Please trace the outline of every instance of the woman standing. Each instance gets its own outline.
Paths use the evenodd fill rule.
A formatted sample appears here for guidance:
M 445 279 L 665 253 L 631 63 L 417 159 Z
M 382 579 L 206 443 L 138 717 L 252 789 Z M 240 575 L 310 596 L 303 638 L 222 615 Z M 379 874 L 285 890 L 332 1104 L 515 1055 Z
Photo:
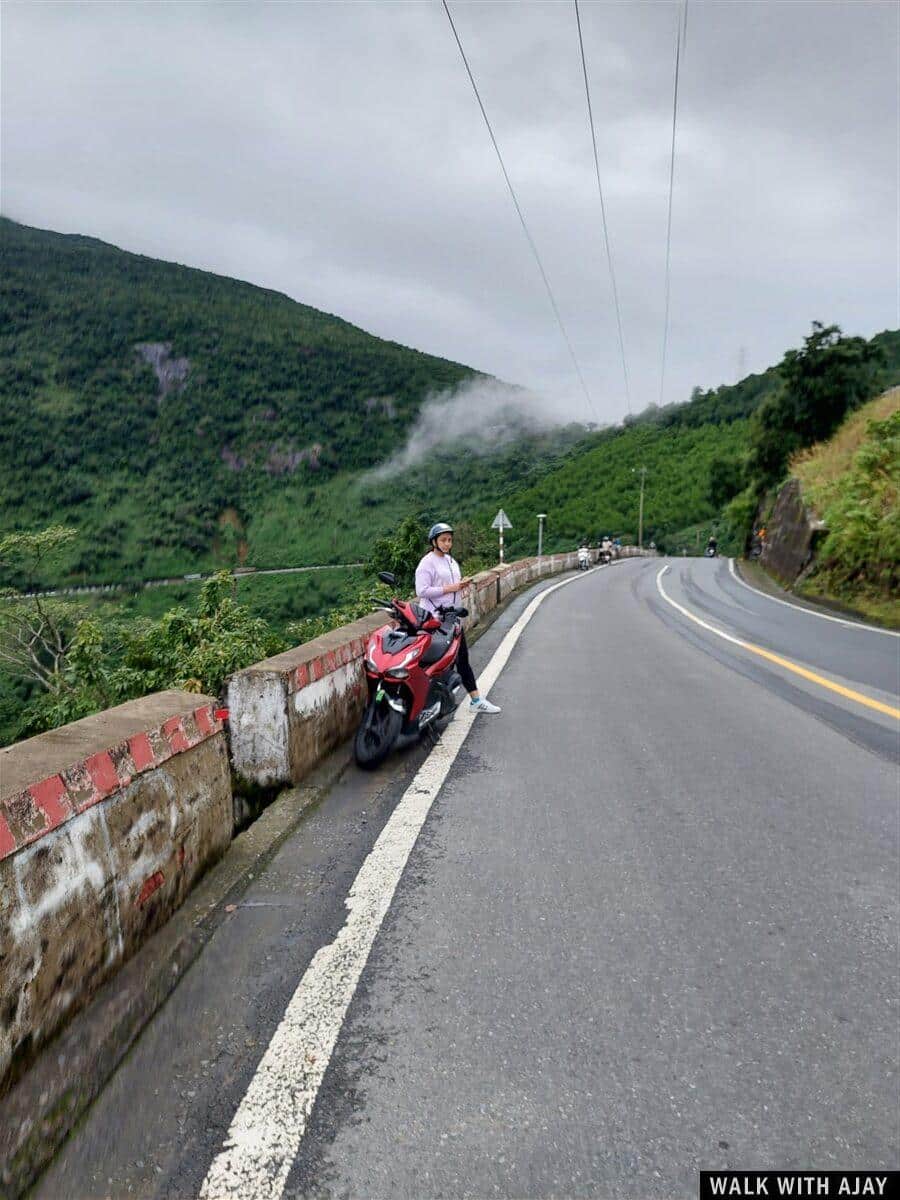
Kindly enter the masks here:
M 454 604 L 454 595 L 467 587 L 472 580 L 462 578 L 459 566 L 450 553 L 453 542 L 453 529 L 448 523 L 436 523 L 429 531 L 428 538 L 432 550 L 422 558 L 417 568 L 415 578 L 415 588 L 420 604 L 433 614 L 438 615 L 437 608 L 445 597 L 451 597 L 449 603 Z M 497 714 L 502 710 L 481 696 L 470 664 L 464 631 L 461 637 L 456 665 L 463 683 L 471 698 L 469 708 L 474 712 Z

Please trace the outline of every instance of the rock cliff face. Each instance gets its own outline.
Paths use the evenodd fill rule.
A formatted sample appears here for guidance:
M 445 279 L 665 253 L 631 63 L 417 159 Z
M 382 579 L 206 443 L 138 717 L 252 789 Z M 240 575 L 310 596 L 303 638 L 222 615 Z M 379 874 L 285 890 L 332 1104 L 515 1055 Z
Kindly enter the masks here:
M 172 391 L 180 391 L 187 381 L 191 365 L 187 357 L 172 357 L 172 343 L 143 343 L 135 346 L 135 350 L 142 360 L 152 367 L 158 381 L 160 400 Z
M 813 561 L 816 543 L 826 531 L 825 524 L 804 506 L 799 480 L 790 479 L 780 490 L 770 519 L 766 528 L 766 537 L 761 556 L 762 565 L 785 586 L 792 586 Z

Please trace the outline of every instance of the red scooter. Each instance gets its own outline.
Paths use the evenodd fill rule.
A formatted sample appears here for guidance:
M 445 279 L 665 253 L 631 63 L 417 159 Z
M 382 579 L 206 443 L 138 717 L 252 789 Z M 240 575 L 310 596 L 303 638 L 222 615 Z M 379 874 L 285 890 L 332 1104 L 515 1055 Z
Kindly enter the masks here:
M 461 618 L 467 615 L 467 609 L 458 607 L 441 608 L 438 617 L 410 602 L 394 598 L 388 602 L 378 601 L 377 607 L 389 613 L 396 623 L 384 626 L 370 636 L 364 657 L 369 699 L 353 744 L 356 761 L 363 769 L 373 769 L 382 763 L 392 749 L 415 741 L 453 713 L 457 703 L 455 692 L 463 686 L 455 667 L 462 631 Z M 392 587 L 396 584 L 395 575 L 383 571 L 378 578 Z

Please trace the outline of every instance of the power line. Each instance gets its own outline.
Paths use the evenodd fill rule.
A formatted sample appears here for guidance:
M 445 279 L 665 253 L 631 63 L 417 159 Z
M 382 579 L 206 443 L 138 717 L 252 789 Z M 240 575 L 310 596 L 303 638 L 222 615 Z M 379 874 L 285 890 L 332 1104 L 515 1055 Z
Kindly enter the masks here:
M 555 316 L 568 349 L 587 401 L 595 417 L 599 419 L 572 344 L 565 327 L 548 278 L 537 249 L 526 223 L 478 89 L 446 0 L 442 0 L 443 5 L 468 75 L 504 177 L 524 233 L 541 275 Z
M 676 36 L 674 82 L 673 107 L 668 206 L 665 277 L 665 306 L 660 389 L 660 406 L 663 402 L 669 325 L 671 268 L 670 267 L 672 218 L 674 181 L 677 112 L 679 77 L 682 44 L 686 37 L 688 0 L 682 0 Z
M 625 390 L 628 412 L 631 413 L 630 391 L 619 300 L 608 229 L 603 191 L 601 181 L 596 136 L 584 47 L 578 0 L 574 0 L 575 11 L 586 95 L 594 158 L 602 218 L 605 245 L 615 306 Z

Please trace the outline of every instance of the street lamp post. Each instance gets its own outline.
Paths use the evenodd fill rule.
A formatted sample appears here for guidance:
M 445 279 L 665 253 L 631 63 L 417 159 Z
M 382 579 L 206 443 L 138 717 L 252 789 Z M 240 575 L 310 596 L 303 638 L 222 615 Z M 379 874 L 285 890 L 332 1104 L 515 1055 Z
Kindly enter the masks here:
M 538 545 L 537 554 L 539 558 L 542 556 L 543 528 L 544 521 L 547 516 L 546 512 L 537 514 L 539 523 L 538 536 Z

